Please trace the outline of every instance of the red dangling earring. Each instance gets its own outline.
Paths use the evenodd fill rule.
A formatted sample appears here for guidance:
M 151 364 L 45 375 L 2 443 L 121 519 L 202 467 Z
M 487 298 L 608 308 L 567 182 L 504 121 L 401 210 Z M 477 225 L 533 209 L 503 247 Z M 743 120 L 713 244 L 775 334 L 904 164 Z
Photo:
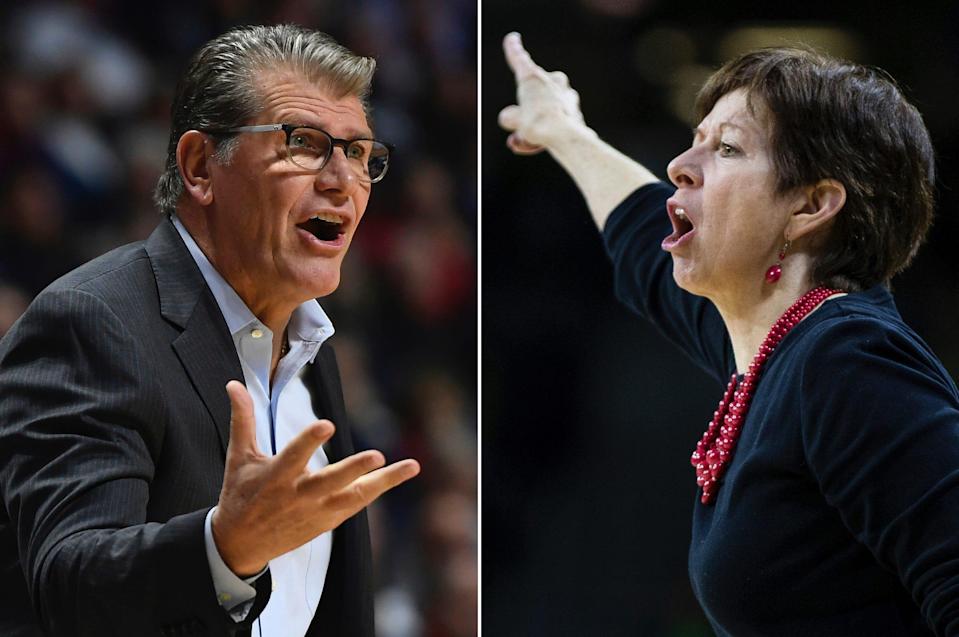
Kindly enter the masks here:
M 778 255 L 778 262 L 768 268 L 765 274 L 765 280 L 769 283 L 775 283 L 780 279 L 782 272 L 782 261 L 785 257 L 786 252 L 790 245 L 790 241 L 787 239 L 784 245 Z

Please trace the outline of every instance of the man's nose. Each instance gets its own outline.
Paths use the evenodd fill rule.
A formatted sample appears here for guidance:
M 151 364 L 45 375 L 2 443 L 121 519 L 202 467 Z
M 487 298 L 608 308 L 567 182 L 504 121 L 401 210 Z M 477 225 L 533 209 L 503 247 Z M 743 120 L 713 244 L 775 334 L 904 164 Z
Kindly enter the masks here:
M 322 169 L 317 173 L 316 180 L 317 188 L 324 190 L 338 190 L 346 194 L 351 194 L 359 184 L 360 180 L 351 161 L 347 159 L 345 149 L 338 146 L 333 149 L 332 154 Z

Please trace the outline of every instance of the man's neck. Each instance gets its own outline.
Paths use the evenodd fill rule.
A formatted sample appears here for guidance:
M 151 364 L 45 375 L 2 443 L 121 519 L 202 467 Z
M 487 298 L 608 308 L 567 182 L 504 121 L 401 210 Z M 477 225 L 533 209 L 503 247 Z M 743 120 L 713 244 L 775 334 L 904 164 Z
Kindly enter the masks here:
M 177 216 L 212 266 L 235 292 L 255 317 L 272 331 L 273 339 L 270 372 L 269 376 L 271 385 L 287 339 L 286 330 L 293 312 L 300 305 L 300 301 L 291 299 L 276 299 L 276 290 L 259 291 L 253 278 L 240 267 L 231 267 L 222 256 L 218 254 L 208 236 L 205 217 L 184 211 L 178 211 Z

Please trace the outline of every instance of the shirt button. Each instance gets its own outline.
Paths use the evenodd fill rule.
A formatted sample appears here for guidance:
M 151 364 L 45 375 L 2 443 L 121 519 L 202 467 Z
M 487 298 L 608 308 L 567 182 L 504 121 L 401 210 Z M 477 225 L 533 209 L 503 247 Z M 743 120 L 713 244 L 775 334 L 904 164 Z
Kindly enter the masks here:
M 251 330 L 250 334 L 253 338 L 258 339 L 262 337 L 263 336 L 263 332 L 260 328 L 255 328 Z

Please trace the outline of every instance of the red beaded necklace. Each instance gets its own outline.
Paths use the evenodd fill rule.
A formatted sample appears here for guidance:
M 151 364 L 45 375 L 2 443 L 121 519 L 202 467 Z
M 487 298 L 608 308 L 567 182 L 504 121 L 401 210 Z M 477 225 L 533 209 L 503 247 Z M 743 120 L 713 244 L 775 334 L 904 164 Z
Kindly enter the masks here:
M 737 374 L 733 374 L 708 427 L 691 456 L 691 464 L 696 468 L 697 484 L 702 488 L 701 503 L 710 504 L 714 499 L 721 479 L 731 459 L 756 386 L 760 378 L 765 362 L 789 331 L 827 298 L 842 291 L 823 287 L 816 287 L 803 295 L 776 321 L 761 344 L 737 391 Z

